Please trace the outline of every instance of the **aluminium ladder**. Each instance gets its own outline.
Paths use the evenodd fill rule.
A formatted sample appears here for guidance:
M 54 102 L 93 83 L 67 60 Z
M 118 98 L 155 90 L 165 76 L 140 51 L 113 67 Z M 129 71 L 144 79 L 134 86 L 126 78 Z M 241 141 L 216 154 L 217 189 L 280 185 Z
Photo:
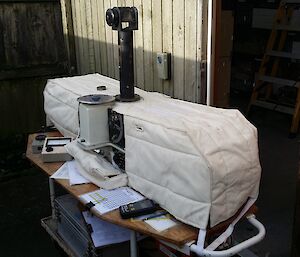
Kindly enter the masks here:
M 300 1 L 282 1 L 281 2 L 277 11 L 276 16 L 270 36 L 267 44 L 265 53 L 261 62 L 259 70 L 256 76 L 253 90 L 247 113 L 249 113 L 252 106 L 257 106 L 293 115 L 292 126 L 291 124 L 290 134 L 296 134 L 298 130 L 300 117 L 300 89 L 299 91 L 300 81 L 290 80 L 277 77 L 281 59 L 293 59 L 300 60 L 300 54 L 294 54 L 290 52 L 285 52 L 284 49 L 287 39 L 288 31 L 300 31 L 300 26 L 292 26 L 291 21 L 293 16 L 294 10 L 298 9 L 300 5 Z M 272 90 L 274 84 L 291 87 L 297 87 L 297 94 L 295 106 L 290 106 L 276 102 L 271 99 Z

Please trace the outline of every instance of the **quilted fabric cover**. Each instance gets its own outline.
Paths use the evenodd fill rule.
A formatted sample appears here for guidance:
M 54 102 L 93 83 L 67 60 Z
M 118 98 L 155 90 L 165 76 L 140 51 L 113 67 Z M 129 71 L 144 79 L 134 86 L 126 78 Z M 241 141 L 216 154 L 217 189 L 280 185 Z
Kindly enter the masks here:
M 258 156 L 257 129 L 237 110 L 227 110 L 176 100 L 158 93 L 150 93 L 136 88 L 136 93 L 140 94 L 143 100 L 132 103 L 115 103 L 114 110 L 124 115 L 126 150 L 126 172 L 128 176 L 129 185 L 146 196 L 156 201 L 178 219 L 184 222 L 199 228 L 205 229 L 208 225 L 213 226 L 233 216 L 249 197 L 257 198 L 258 194 L 261 170 Z M 99 92 L 96 88 L 100 85 L 104 85 L 108 88 L 103 94 L 114 95 L 119 94 L 119 82 L 98 74 L 93 74 L 84 76 L 49 80 L 44 92 L 45 102 L 45 111 L 48 117 L 64 135 L 76 135 L 78 131 L 78 104 L 76 99 L 80 96 Z

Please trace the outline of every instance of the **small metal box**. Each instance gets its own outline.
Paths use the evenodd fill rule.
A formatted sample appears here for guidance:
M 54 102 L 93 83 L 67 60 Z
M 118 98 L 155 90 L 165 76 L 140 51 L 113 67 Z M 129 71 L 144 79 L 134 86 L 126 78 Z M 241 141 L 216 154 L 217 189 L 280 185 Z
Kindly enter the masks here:
M 69 161 L 73 159 L 73 157 L 68 153 L 64 147 L 66 144 L 71 142 L 73 138 L 63 137 L 47 137 L 45 140 L 42 150 L 41 155 L 42 153 L 42 158 L 43 162 L 56 162 Z
M 32 143 L 32 153 L 34 154 L 38 154 L 42 152 L 43 147 L 46 136 L 46 134 L 40 134 L 36 135 Z
M 168 53 L 165 52 L 161 53 L 157 53 L 156 63 L 157 65 L 158 77 L 162 79 L 166 80 L 170 79 L 171 75 L 170 63 L 171 55 Z
M 77 256 L 86 256 L 87 253 L 92 245 L 90 241 L 89 234 L 82 215 L 78 207 L 78 201 L 70 195 L 63 195 L 65 196 L 58 197 L 55 201 L 55 206 L 58 223 L 57 228 L 57 232 L 62 239 L 64 240 Z

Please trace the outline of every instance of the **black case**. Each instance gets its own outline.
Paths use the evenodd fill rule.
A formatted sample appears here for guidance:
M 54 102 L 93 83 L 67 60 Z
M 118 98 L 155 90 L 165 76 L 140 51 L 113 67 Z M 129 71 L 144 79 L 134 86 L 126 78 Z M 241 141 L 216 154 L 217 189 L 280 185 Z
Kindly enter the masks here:
M 145 199 L 138 202 L 132 203 L 125 205 L 119 207 L 119 211 L 121 216 L 123 219 L 127 219 L 131 218 L 148 214 L 155 212 L 157 209 L 157 207 L 153 201 L 149 199 Z M 138 204 L 139 206 L 142 202 L 146 202 L 150 205 L 149 206 L 145 207 L 138 208 Z
M 55 199 L 55 205 L 57 221 L 57 232 L 59 235 L 78 257 L 86 256 L 87 257 L 105 257 L 120 256 L 120 254 L 125 257 L 130 256 L 130 247 L 129 242 L 121 243 L 98 248 L 95 248 L 91 239 L 89 230 L 87 226 L 80 210 L 78 206 L 79 202 L 74 198 L 68 194 L 59 197 Z

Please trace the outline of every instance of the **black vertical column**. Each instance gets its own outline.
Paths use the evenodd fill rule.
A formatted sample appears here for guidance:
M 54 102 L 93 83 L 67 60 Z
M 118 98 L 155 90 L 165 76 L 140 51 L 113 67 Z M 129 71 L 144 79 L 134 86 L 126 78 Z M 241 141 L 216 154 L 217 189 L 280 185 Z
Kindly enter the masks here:
M 126 101 L 126 99 L 131 100 L 129 99 L 134 99 L 135 95 L 134 94 L 134 74 L 133 51 L 133 31 L 119 31 L 119 53 L 120 75 L 120 99 Z
M 116 101 L 129 102 L 136 101 L 140 99 L 140 97 L 134 93 L 134 73 L 133 50 L 133 30 L 124 30 L 122 31 L 118 31 L 119 43 L 119 62 L 120 68 L 119 66 L 120 78 L 120 95 L 116 96 Z
M 134 93 L 134 73 L 133 50 L 133 30 L 138 30 L 138 11 L 136 7 L 115 7 L 106 11 L 106 21 L 109 26 L 112 26 L 112 29 L 118 31 L 119 47 L 119 61 L 120 83 L 120 95 L 115 96 L 117 101 L 126 102 L 131 102 L 140 100 L 140 96 Z

